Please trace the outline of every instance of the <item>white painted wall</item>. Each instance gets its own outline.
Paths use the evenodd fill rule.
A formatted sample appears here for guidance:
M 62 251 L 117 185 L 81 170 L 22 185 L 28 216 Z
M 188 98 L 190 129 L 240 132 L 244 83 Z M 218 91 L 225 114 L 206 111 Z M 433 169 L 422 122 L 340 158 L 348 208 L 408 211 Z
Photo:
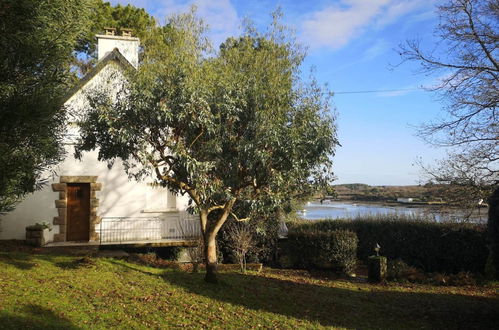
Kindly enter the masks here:
M 50 180 L 48 185 L 41 190 L 28 195 L 13 211 L 1 217 L 0 222 L 1 226 L 0 239 L 25 239 L 25 227 L 36 223 L 47 222 L 52 223 L 57 214 L 55 203 L 59 196 L 58 192 L 52 192 L 51 183 L 59 182 L 59 176 L 98 176 L 97 182 L 102 183 L 102 190 L 96 193 L 99 201 L 98 215 L 104 218 L 109 217 L 151 218 L 155 217 L 176 219 L 189 217 L 184 211 L 187 206 L 188 198 L 175 196 L 165 188 L 154 188 L 146 182 L 138 182 L 129 179 L 124 170 L 122 162 L 117 160 L 112 168 L 108 169 L 107 164 L 97 160 L 97 151 L 88 152 L 84 154 L 81 161 L 76 159 L 72 156 L 74 149 L 74 145 L 67 145 L 66 150 L 69 156 L 55 168 L 57 175 Z M 59 232 L 58 226 L 54 225 L 52 230 L 49 234 L 49 241 L 53 241 L 53 235 Z M 150 208 L 151 197 L 154 197 L 154 208 Z
M 139 217 L 149 218 L 156 217 L 173 220 L 187 218 L 186 210 L 189 196 L 174 196 L 167 189 L 154 187 L 146 182 L 138 182 L 130 180 L 124 171 L 123 162 L 118 159 L 110 170 L 106 163 L 97 160 L 98 152 L 94 151 L 85 153 L 80 161 L 74 158 L 74 141 L 78 134 L 78 128 L 74 125 L 69 125 L 65 148 L 67 153 L 67 158 L 54 169 L 56 174 L 43 189 L 29 195 L 18 205 L 14 211 L 0 217 L 0 239 L 25 239 L 25 226 L 43 222 L 53 223 L 53 218 L 57 216 L 57 211 L 55 203 L 59 196 L 58 192 L 52 192 L 51 183 L 59 182 L 59 176 L 98 176 L 97 182 L 102 183 L 102 190 L 96 194 L 99 201 L 98 215 L 103 218 L 116 217 Z M 83 114 L 88 105 L 87 93 L 96 89 L 115 95 L 118 91 L 122 90 L 124 78 L 118 63 L 111 62 L 104 68 L 66 102 L 70 115 L 70 120 L 74 120 Z M 49 236 L 49 241 L 53 240 L 54 234 L 59 233 L 59 226 L 55 225 Z M 148 182 L 153 182 L 152 178 Z
M 138 51 L 140 43 L 138 38 L 106 35 L 97 35 L 98 41 L 98 61 L 105 57 L 108 53 L 112 51 L 116 48 L 118 48 L 121 54 L 136 68 L 138 67 Z

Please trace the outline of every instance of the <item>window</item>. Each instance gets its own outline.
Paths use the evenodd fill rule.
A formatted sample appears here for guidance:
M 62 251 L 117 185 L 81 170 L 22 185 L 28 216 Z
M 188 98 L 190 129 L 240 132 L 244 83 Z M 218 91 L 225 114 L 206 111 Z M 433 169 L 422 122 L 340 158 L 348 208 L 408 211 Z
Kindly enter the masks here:
M 147 186 L 146 195 L 146 204 L 144 212 L 159 212 L 176 211 L 176 196 L 167 189 L 153 183 L 149 183 Z

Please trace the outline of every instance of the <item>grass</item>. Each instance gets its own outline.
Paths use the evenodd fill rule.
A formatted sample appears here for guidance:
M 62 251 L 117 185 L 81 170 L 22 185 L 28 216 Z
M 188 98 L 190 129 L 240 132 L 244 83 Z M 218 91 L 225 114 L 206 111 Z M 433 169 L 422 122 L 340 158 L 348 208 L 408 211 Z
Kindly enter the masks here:
M 483 286 L 461 287 L 443 287 L 409 284 L 372 285 L 358 280 L 331 279 L 323 274 L 310 274 L 305 271 L 280 270 L 264 268 L 260 273 L 250 272 L 245 275 L 235 272 L 221 273 L 218 286 L 202 282 L 203 274 L 193 274 L 174 270 L 154 268 L 109 258 L 84 258 L 73 256 L 4 252 L 0 252 L 0 328 L 24 329 L 139 328 L 242 328 L 253 327 L 276 328 L 410 328 L 495 328 L 499 322 L 498 283 Z

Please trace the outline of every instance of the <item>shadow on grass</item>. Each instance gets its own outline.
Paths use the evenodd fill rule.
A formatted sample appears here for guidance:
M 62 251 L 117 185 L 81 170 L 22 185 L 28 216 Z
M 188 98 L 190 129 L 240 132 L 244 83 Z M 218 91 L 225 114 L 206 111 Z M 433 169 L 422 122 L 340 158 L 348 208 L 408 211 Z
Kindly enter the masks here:
M 56 315 L 53 311 L 50 310 L 37 305 L 28 305 L 14 315 L 4 312 L 0 312 L 0 328 L 3 329 L 69 329 L 71 330 L 80 328 L 74 325 L 67 319 Z
M 1 255 L 0 253 L 0 260 L 4 263 L 8 264 L 17 268 L 21 270 L 29 270 L 37 266 L 37 265 L 32 259 L 31 255 L 23 253 L 13 253 L 9 254 L 5 253 L 6 254 L 2 253 Z
M 95 262 L 92 258 L 86 257 L 82 257 L 84 258 L 80 258 L 68 261 L 54 262 L 54 265 L 60 268 L 65 269 L 71 269 L 90 268 L 96 266 Z
M 322 326 L 331 326 L 353 328 L 469 328 L 496 328 L 499 323 L 499 299 L 447 294 L 423 293 L 371 290 L 373 287 L 367 285 L 359 287 L 355 286 L 351 289 L 337 288 L 252 275 L 225 273 L 219 274 L 220 284 L 214 285 L 205 283 L 202 279 L 203 275 L 174 272 L 165 272 L 163 278 L 171 284 L 184 288 L 194 294 L 256 310 L 261 310 L 299 319 L 319 322 Z

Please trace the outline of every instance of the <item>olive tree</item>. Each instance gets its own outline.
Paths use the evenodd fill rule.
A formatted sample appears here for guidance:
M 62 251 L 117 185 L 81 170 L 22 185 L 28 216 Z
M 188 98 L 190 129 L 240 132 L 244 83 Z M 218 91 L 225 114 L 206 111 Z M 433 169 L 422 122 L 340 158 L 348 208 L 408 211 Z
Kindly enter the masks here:
M 78 148 L 79 152 L 98 148 L 100 159 L 111 161 L 119 157 L 124 161 L 127 172 L 138 180 L 151 173 L 159 184 L 177 193 L 189 195 L 193 212 L 198 214 L 203 236 L 207 281 L 216 282 L 217 253 L 216 240 L 217 233 L 230 216 L 240 221 L 257 213 L 269 204 L 277 205 L 287 198 L 291 187 L 325 184 L 332 180 L 331 159 L 337 144 L 334 116 L 331 110 L 330 94 L 312 80 L 301 79 L 300 66 L 304 58 L 304 53 L 279 25 L 277 18 L 267 32 L 263 33 L 250 29 L 240 37 L 227 39 L 218 52 L 210 52 L 203 24 L 191 14 L 175 16 L 165 26 L 157 28 L 144 40 L 144 53 L 138 70 L 129 72 L 127 85 L 115 100 L 96 94 L 90 97 L 91 105 L 81 123 L 82 137 Z M 244 214 L 238 213 L 240 209 L 248 210 Z

